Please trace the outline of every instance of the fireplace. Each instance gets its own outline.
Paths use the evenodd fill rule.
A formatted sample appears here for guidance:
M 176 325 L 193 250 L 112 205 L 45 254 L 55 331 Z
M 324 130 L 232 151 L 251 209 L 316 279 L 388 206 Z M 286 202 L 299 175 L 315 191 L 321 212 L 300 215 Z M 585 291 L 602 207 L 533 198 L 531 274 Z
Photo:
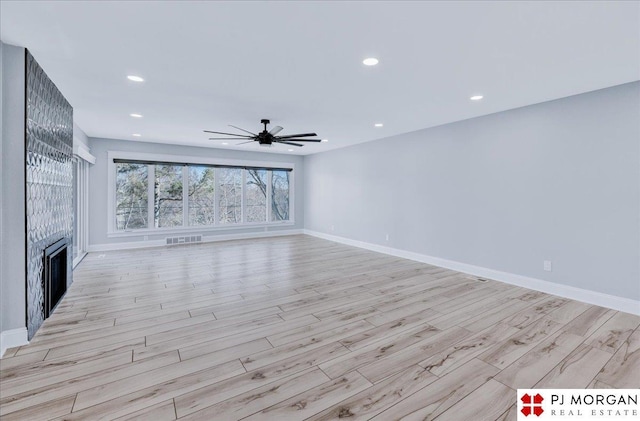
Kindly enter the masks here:
M 67 267 L 68 259 L 67 255 L 68 245 L 68 241 L 65 237 L 48 246 L 44 251 L 43 278 L 44 300 L 44 319 L 48 318 L 51 313 L 66 292 L 67 286 Z

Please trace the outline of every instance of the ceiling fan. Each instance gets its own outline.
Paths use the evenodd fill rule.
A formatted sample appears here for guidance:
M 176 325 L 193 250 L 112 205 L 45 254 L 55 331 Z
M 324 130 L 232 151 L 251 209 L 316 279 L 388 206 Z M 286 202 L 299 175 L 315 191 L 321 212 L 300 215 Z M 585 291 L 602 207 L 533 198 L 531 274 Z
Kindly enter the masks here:
M 283 128 L 280 126 L 276 126 L 268 131 L 266 126 L 271 123 L 269 119 L 262 119 L 261 124 L 265 125 L 263 130 L 257 134 L 229 124 L 229 126 L 249 134 L 237 134 L 205 130 L 204 132 L 235 137 L 217 138 L 211 138 L 208 140 L 241 140 L 246 139 L 247 141 L 239 143 L 239 145 L 257 141 L 262 146 L 269 146 L 274 143 L 278 143 L 301 147 L 305 145 L 296 142 L 321 142 L 321 139 L 302 139 L 304 138 L 317 136 L 317 133 L 305 133 L 282 136 L 276 136 Z

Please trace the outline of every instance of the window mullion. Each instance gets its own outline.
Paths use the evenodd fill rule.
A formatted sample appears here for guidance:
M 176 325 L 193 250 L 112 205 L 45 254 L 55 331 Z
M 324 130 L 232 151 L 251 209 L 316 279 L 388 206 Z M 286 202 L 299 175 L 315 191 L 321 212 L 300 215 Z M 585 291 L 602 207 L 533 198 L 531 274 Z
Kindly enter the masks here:
M 241 223 L 246 223 L 246 210 L 245 212 L 246 204 L 246 191 L 245 187 L 246 181 L 246 174 L 247 170 L 243 168 L 242 172 L 241 183 L 241 193 L 242 191 L 241 198 Z
M 186 165 L 182 167 L 182 178 L 183 200 L 183 226 L 185 227 L 189 225 L 188 218 L 188 198 L 189 184 L 188 186 L 189 178 L 189 167 Z
M 214 168 L 214 222 L 213 226 L 218 225 L 219 221 L 219 209 L 218 211 L 219 203 L 219 196 L 221 188 L 219 182 L 220 179 L 219 174 L 219 168 Z
M 88 216 L 89 194 L 89 163 L 84 161 L 83 168 L 83 193 L 82 216 L 82 231 L 83 233 L 82 238 L 83 244 L 82 242 L 83 251 L 87 252 L 88 246 Z
M 267 205 L 266 214 L 266 221 L 267 223 L 271 222 L 272 204 L 272 181 L 273 171 L 269 170 L 267 172 L 266 183 L 267 181 L 266 192 L 266 207 Z
M 148 195 L 148 217 L 147 228 L 155 229 L 155 209 L 154 205 L 155 201 L 155 165 L 147 165 Z

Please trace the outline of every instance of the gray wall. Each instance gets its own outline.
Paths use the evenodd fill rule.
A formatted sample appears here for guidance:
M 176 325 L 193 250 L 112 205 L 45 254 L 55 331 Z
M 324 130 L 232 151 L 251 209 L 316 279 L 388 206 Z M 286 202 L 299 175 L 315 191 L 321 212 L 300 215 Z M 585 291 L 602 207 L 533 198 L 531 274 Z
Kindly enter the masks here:
M 88 149 L 89 149 L 89 139 L 83 130 L 74 122 L 73 125 L 73 136 L 74 146 L 77 146 L 77 144 L 81 144 Z
M 5 44 L 2 47 L 2 177 L 2 212 L 2 263 L 0 277 L 0 331 L 26 327 L 25 295 L 25 182 L 24 178 L 25 162 L 24 158 L 25 56 L 25 49 Z
M 311 230 L 613 295 L 638 300 L 640 295 L 640 82 L 635 82 L 584 94 L 419 131 L 364 144 L 310 156 L 305 159 L 305 227 Z M 552 260 L 553 272 L 543 272 L 543 260 Z
M 296 165 L 294 176 L 295 198 L 294 210 L 295 214 L 295 225 L 269 227 L 267 231 L 273 231 L 295 229 L 302 229 L 304 225 L 303 198 L 304 174 L 303 157 L 301 156 L 219 149 L 170 145 L 157 143 L 137 142 L 109 139 L 89 138 L 91 152 L 96 158 L 96 163 L 90 167 L 89 179 L 89 246 L 104 244 L 144 241 L 144 234 L 132 237 L 116 237 L 108 238 L 107 233 L 107 190 L 108 186 L 107 173 L 107 151 L 145 152 L 156 154 L 168 154 L 228 159 L 281 162 L 290 162 Z M 205 236 L 236 234 L 266 231 L 263 227 L 250 228 L 202 231 Z M 159 234 L 157 235 L 148 235 L 148 240 L 160 240 L 170 235 L 174 236 L 180 234 Z

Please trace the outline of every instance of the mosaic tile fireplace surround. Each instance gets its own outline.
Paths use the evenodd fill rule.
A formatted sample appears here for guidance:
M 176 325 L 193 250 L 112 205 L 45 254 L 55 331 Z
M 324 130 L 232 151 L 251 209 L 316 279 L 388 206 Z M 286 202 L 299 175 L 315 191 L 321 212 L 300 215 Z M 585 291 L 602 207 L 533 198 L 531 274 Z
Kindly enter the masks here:
M 27 327 L 30 340 L 71 283 L 72 277 L 72 253 L 65 248 L 72 243 L 73 227 L 73 108 L 27 50 L 26 55 L 26 129 L 25 138 L 26 210 L 26 248 L 27 266 L 26 271 Z

